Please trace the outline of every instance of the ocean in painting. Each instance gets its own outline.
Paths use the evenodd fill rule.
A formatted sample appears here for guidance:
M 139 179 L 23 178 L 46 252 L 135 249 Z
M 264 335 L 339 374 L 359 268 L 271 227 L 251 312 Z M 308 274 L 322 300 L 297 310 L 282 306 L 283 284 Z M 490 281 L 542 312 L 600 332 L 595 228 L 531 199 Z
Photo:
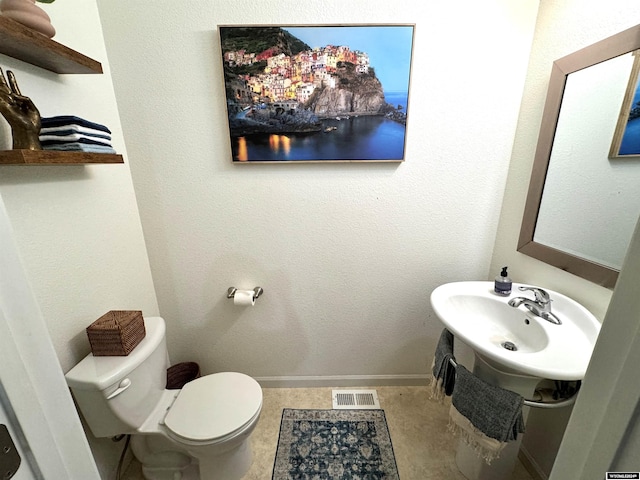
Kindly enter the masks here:
M 354 116 L 323 119 L 323 131 L 318 133 L 296 134 L 273 134 L 255 135 L 232 138 L 233 161 L 250 161 L 254 162 L 265 161 L 359 161 L 402 161 L 404 157 L 406 126 L 383 116 Z M 385 93 L 386 102 L 395 106 L 402 106 L 401 112 L 407 113 L 408 94 L 404 92 Z

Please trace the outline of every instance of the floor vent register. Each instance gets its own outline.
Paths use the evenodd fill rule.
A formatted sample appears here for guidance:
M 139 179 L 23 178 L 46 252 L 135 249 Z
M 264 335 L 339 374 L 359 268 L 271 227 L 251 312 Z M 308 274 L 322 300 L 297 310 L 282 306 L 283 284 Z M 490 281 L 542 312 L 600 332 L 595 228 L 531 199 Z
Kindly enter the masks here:
M 380 409 L 380 404 L 376 390 L 359 390 L 332 390 L 333 409 Z

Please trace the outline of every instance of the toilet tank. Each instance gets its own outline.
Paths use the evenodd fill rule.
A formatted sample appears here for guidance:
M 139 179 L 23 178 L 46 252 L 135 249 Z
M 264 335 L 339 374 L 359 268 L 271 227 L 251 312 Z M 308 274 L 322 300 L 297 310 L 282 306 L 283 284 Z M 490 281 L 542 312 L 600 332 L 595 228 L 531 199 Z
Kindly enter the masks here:
M 106 437 L 135 432 L 145 421 L 161 398 L 166 386 L 166 371 L 169 365 L 166 343 L 164 319 L 158 317 L 144 317 L 146 336 L 127 356 L 94 356 L 90 353 L 65 375 L 66 380 L 81 411 L 94 436 L 99 437 Z

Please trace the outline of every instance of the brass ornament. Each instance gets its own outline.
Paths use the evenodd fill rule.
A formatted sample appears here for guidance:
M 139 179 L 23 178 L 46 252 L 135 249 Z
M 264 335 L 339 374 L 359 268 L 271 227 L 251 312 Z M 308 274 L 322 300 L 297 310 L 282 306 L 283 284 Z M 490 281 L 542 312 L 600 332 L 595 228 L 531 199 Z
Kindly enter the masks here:
M 39 140 L 39 136 L 41 127 L 41 117 L 39 112 L 32 100 L 28 97 L 22 95 L 13 72 L 8 70 L 6 79 L 1 67 L 0 70 L 0 112 L 11 126 L 13 141 L 13 149 L 41 150 L 41 145 Z

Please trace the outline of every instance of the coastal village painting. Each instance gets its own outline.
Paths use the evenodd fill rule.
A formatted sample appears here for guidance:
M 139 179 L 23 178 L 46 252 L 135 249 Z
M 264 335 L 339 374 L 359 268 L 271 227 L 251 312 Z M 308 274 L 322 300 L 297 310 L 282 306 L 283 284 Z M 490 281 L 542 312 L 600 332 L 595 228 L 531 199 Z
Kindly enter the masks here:
M 414 25 L 393 25 L 253 26 L 219 26 L 232 157 L 233 163 L 352 162 L 399 162 L 404 160 Z

